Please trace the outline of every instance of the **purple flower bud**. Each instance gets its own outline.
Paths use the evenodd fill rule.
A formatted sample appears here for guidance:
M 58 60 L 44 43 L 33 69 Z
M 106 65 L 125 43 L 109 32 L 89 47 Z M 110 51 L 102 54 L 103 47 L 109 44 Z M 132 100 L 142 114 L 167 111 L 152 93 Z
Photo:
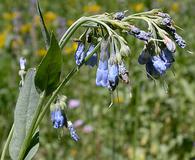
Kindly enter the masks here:
M 114 91 L 116 87 L 117 86 L 119 81 L 119 76 L 118 78 L 119 74 L 118 64 L 110 64 L 109 62 L 108 67 L 108 80 L 109 84 L 108 88 L 112 91 Z
M 167 17 L 165 18 L 163 18 L 162 23 L 162 25 L 169 26 L 171 26 L 172 21 L 173 20 Z
M 86 63 L 85 61 L 85 64 L 91 67 L 95 67 L 93 66 L 97 65 L 97 55 L 95 52 Z M 89 56 L 94 49 L 95 48 L 94 44 L 91 44 L 88 51 L 87 50 L 86 57 Z
M 142 30 L 139 34 L 135 35 L 134 36 L 139 39 L 144 41 L 148 41 L 151 37 L 151 33 L 143 31 Z
M 171 19 L 170 15 L 166 13 L 160 12 L 158 12 L 158 16 L 162 17 L 163 18 L 167 18 Z
M 68 103 L 68 107 L 71 109 L 78 108 L 80 105 L 80 101 L 76 99 L 70 99 Z
M 90 125 L 85 125 L 83 129 L 83 132 L 86 133 L 90 133 L 95 129 Z
M 142 65 L 142 64 L 146 64 L 149 60 L 151 56 L 146 48 L 144 48 L 138 58 L 138 63 Z
M 175 42 L 180 46 L 178 47 L 185 48 L 186 44 L 185 40 L 183 40 L 183 38 L 179 35 L 176 33 L 174 33 L 174 38 Z
M 151 38 L 152 34 L 150 32 L 146 32 L 142 30 L 141 30 L 138 28 L 134 26 L 133 25 L 130 29 L 130 31 L 128 31 L 128 34 L 132 35 L 141 40 L 146 41 L 147 41 Z
M 116 14 L 115 12 L 114 18 L 118 20 L 122 20 L 125 16 L 125 12 L 117 12 Z
M 53 125 L 54 128 L 62 128 L 63 126 L 67 126 L 67 121 L 66 117 L 64 113 L 63 114 L 61 109 L 56 109 L 52 111 L 51 112 L 51 118 Z
M 72 139 L 77 142 L 79 140 L 79 136 L 78 136 L 74 127 L 71 121 L 68 121 L 68 128 Z
M 81 64 L 83 61 L 85 57 L 84 48 L 85 47 L 83 43 L 82 42 L 78 42 L 78 46 L 76 51 L 75 54 L 75 60 L 77 65 L 81 65 Z
M 140 29 L 134 26 L 132 26 L 131 29 L 132 34 L 140 34 L 141 30 L 140 32 Z

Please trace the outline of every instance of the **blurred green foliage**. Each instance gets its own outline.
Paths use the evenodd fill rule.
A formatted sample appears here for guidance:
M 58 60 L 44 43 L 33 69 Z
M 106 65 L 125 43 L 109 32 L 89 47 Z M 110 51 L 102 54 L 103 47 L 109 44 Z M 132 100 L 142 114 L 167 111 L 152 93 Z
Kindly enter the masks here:
M 76 99 L 80 100 L 80 107 L 67 110 L 68 116 L 73 122 L 79 119 L 83 120 L 85 125 L 90 125 L 94 128 L 92 132 L 86 133 L 82 126 L 76 129 L 81 138 L 80 142 L 74 143 L 66 131 L 57 131 L 53 129 L 48 112 L 40 127 L 41 132 L 40 135 L 41 146 L 35 159 L 44 160 L 60 160 L 64 159 L 69 160 L 77 159 L 75 160 L 97 159 L 106 160 L 110 159 L 114 160 L 193 160 L 195 156 L 195 87 L 194 78 L 195 80 L 195 54 L 189 54 L 186 50 L 195 51 L 195 43 L 193 39 L 195 36 L 195 26 L 194 22 L 195 12 L 195 0 L 181 0 L 173 1 L 158 0 L 154 1 L 150 0 L 140 0 L 139 2 L 135 0 L 93 0 L 85 1 L 77 0 L 55 1 L 48 0 L 40 2 L 49 29 L 54 31 L 58 37 L 77 19 L 81 16 L 109 12 L 113 12 L 123 10 L 129 10 L 129 14 L 148 10 L 154 8 L 161 8 L 169 13 L 177 23 L 183 30 L 177 31 L 183 36 L 187 43 L 187 49 L 182 50 L 178 48 L 175 55 L 176 59 L 173 72 L 170 71 L 166 77 L 166 82 L 157 82 L 149 81 L 146 77 L 144 67 L 137 64 L 137 58 L 144 44 L 131 37 L 128 38 L 131 51 L 131 56 L 126 60 L 129 65 L 131 83 L 128 87 L 123 84 L 119 85 L 118 91 L 114 93 L 114 104 L 110 110 L 108 107 L 111 99 L 108 91 L 104 89 L 95 86 L 95 69 L 89 69 L 85 67 L 72 79 L 62 92 L 70 99 Z M 28 61 L 28 67 L 36 66 L 45 52 L 43 39 L 41 37 L 39 22 L 35 5 L 35 0 L 24 1 L 14 0 L 4 0 L 0 5 L 0 79 L 0 150 L 1 150 L 12 124 L 14 108 L 18 92 L 19 77 L 18 74 L 18 58 L 24 55 Z M 64 74 L 68 73 L 74 65 L 73 53 L 75 49 L 75 45 L 72 41 L 66 46 L 63 52 L 64 58 Z

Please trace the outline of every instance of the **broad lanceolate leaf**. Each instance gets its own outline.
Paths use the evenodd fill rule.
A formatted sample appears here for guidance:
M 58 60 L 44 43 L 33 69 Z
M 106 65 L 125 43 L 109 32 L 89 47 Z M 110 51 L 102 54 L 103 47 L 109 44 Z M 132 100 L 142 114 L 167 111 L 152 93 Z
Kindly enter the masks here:
M 53 92 L 56 88 L 59 82 L 60 78 L 62 62 L 62 57 L 61 50 L 55 37 L 53 33 L 52 33 L 50 45 L 50 48 L 49 48 L 47 53 L 38 67 L 35 78 L 35 84 L 38 91 L 43 91 L 45 90 L 47 95 Z
M 10 155 L 13 160 L 17 160 L 18 159 L 18 155 L 22 145 L 30 126 L 35 112 L 37 108 L 38 102 L 40 97 L 35 87 L 34 81 L 35 73 L 35 69 L 30 69 L 27 73 L 24 84 L 20 91 L 19 95 L 15 109 L 14 116 L 14 129 L 12 138 L 10 143 L 9 148 Z M 38 143 L 35 144 L 37 145 L 32 145 L 33 148 L 29 149 L 30 157 L 31 157 L 31 159 L 38 149 Z M 30 151 L 31 149 L 33 150 L 31 151 Z M 28 157 L 28 152 L 27 155 Z
M 37 3 L 37 8 L 40 18 L 41 24 L 42 34 L 46 44 L 47 49 L 49 46 L 50 40 L 50 36 L 44 21 L 44 20 L 39 4 L 38 0 Z

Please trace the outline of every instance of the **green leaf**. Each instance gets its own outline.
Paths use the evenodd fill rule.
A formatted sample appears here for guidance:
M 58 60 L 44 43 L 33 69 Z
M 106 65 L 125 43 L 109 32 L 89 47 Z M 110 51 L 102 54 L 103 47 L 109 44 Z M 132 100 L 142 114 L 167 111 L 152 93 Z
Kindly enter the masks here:
M 40 8 L 38 0 L 37 3 L 37 9 L 40 17 L 41 27 L 42 34 L 44 38 L 46 46 L 46 48 L 48 48 L 50 43 L 50 36 L 44 21 L 44 19 L 42 15 L 41 9 Z
M 39 147 L 39 131 L 37 131 L 31 140 L 29 147 L 27 149 L 25 156 L 25 160 L 29 160 L 33 158 L 33 157 L 37 151 Z
M 29 129 L 35 112 L 38 105 L 39 97 L 40 97 L 35 87 L 34 81 L 35 73 L 35 69 L 30 69 L 27 73 L 24 84 L 20 91 L 19 96 L 17 101 L 15 110 L 14 115 L 14 129 L 12 138 L 10 142 L 9 149 L 10 155 L 13 160 L 17 159 L 20 150 L 27 133 Z M 32 155 L 29 157 L 32 157 L 36 152 L 38 148 L 37 145 L 34 145 L 32 149 L 33 149 L 33 154 L 32 152 L 28 152 Z
M 35 78 L 35 84 L 38 91 L 46 91 L 46 95 L 50 94 L 51 93 L 56 89 L 58 84 L 60 80 L 61 69 L 62 63 L 62 57 L 61 50 L 55 37 L 53 33 L 52 32 L 50 47 L 46 55 L 38 67 Z

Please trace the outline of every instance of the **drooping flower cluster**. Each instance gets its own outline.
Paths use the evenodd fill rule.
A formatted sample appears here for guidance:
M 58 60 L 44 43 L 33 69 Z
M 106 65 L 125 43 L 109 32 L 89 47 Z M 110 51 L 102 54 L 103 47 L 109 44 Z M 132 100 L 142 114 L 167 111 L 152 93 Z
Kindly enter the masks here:
M 167 71 L 172 65 L 174 61 L 174 54 L 176 47 L 174 41 L 180 46 L 178 47 L 184 48 L 186 44 L 182 37 L 176 33 L 172 18 L 166 13 L 161 12 L 158 10 L 154 10 L 142 13 L 128 16 L 126 16 L 126 11 L 122 12 L 118 12 L 113 14 L 105 14 L 96 16 L 96 18 L 104 23 L 110 27 L 103 26 L 94 23 L 90 24 L 86 31 L 81 37 L 78 42 L 78 46 L 77 50 L 75 54 L 75 60 L 77 65 L 80 66 L 84 63 L 89 66 L 94 67 L 97 63 L 96 80 L 96 85 L 102 87 L 107 88 L 111 91 L 115 90 L 119 83 L 119 77 L 124 83 L 128 84 L 129 82 L 128 71 L 125 65 L 124 57 L 129 55 L 130 51 L 127 41 L 121 36 L 116 33 L 115 30 L 119 30 L 128 35 L 131 35 L 145 43 L 144 48 L 138 58 L 138 63 L 145 66 L 148 79 L 149 78 L 158 78 L 164 75 Z M 134 25 L 132 25 L 131 20 L 135 20 L 138 19 L 142 19 L 148 23 L 148 31 L 143 30 Z M 96 44 L 101 37 L 99 54 L 95 48 Z M 104 30 L 106 30 L 107 34 L 104 34 Z M 91 25 L 93 29 L 90 28 Z
M 74 128 L 74 126 L 73 126 L 71 121 L 68 121 L 68 120 L 65 113 L 66 101 L 67 98 L 64 96 L 59 96 L 56 103 L 52 103 L 50 107 L 51 113 L 51 120 L 53 124 L 53 126 L 56 130 L 57 129 L 65 127 L 68 128 L 70 134 L 72 139 L 75 141 L 78 141 L 79 140 L 79 136 L 76 134 L 76 130 Z
M 165 45 L 162 44 L 161 48 L 157 48 L 160 53 L 161 54 L 156 54 L 155 48 L 156 49 L 155 45 L 153 41 L 151 41 L 145 45 L 145 46 L 138 59 L 138 63 L 141 64 L 145 64 L 146 66 L 146 68 L 147 76 L 151 78 L 152 77 L 157 78 L 165 74 L 168 69 L 172 66 L 172 64 L 174 61 L 173 53 L 175 52 L 175 46 L 174 42 L 167 37 L 166 36 L 164 43 Z

